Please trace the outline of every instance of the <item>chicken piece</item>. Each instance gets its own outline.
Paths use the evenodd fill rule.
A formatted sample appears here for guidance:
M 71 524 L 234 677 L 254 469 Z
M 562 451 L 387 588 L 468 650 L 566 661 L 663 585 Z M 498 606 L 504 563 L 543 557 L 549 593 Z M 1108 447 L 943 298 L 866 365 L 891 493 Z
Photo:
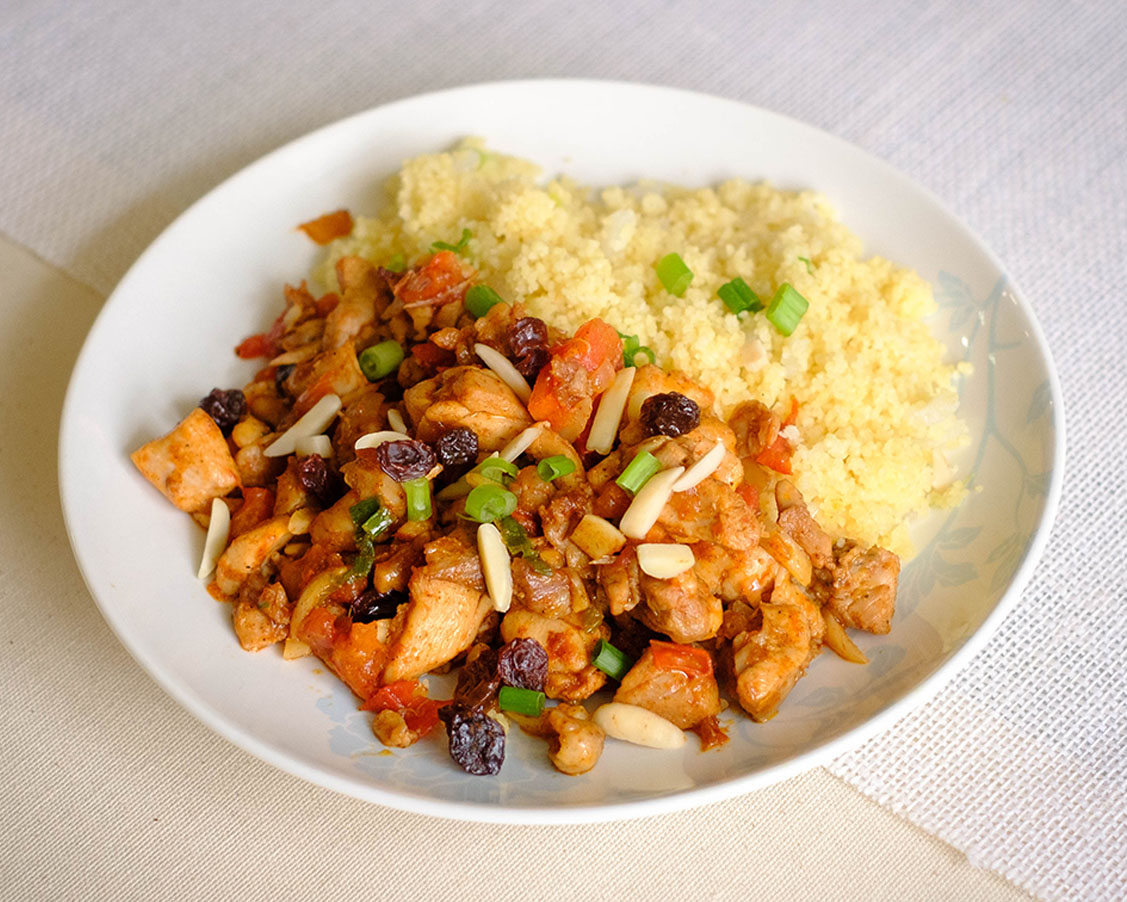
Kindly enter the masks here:
M 386 593 L 397 591 L 407 592 L 412 569 L 424 563 L 424 536 L 419 539 L 406 542 L 397 541 L 385 546 L 377 546 L 377 554 L 372 573 L 372 585 L 377 592 Z
M 717 543 L 734 550 L 746 550 L 756 546 L 760 532 L 755 513 L 745 500 L 729 486 L 710 476 L 695 487 L 671 495 L 656 524 L 668 535 L 670 540 L 685 543 L 705 541 Z
M 284 458 L 267 457 L 263 450 L 272 443 L 277 436 L 266 436 L 237 449 L 234 460 L 242 486 L 262 487 L 271 485 L 284 470 L 286 463 Z
M 777 581 L 769 602 L 762 603 L 759 608 L 761 621 L 758 627 L 740 630 L 732 639 L 733 667 L 737 682 L 737 696 L 742 706 L 755 722 L 770 720 L 819 650 L 824 632 L 824 625 L 819 608 L 803 595 L 788 578 Z
M 345 482 L 357 495 L 359 499 L 377 498 L 384 509 L 388 511 L 394 519 L 393 530 L 405 521 L 407 512 L 405 493 L 401 485 L 393 479 L 379 466 L 376 455 L 377 449 L 360 449 L 354 460 L 342 467 L 341 473 Z
M 179 509 L 190 513 L 207 507 L 213 498 L 225 496 L 240 484 L 237 467 L 222 433 L 212 418 L 198 406 L 164 437 L 151 441 L 132 453 L 131 458 L 140 472 Z
M 695 560 L 694 569 L 697 576 L 711 592 L 726 602 L 744 601 L 750 604 L 757 604 L 773 587 L 778 567 L 774 559 L 760 547 L 734 550 L 712 543 L 698 543 L 692 546 Z
M 753 400 L 739 404 L 732 413 L 728 422 L 737 440 L 736 450 L 741 458 L 753 459 L 774 443 L 782 426 L 780 418 L 759 401 Z
M 557 490 L 553 482 L 548 482 L 540 478 L 535 466 L 528 466 L 520 470 L 515 478 L 508 488 L 517 498 L 517 510 L 534 519 L 538 514 L 540 509 L 548 504 Z
M 526 315 L 522 306 L 499 303 L 491 307 L 484 316 L 478 317 L 463 328 L 456 331 L 452 341 L 444 342 L 442 346 L 447 347 L 455 353 L 458 365 L 481 365 L 473 346 L 478 343 L 483 343 L 495 349 L 509 359 L 512 355 L 512 349 L 509 340 L 509 329 L 516 320 Z
M 299 472 L 301 462 L 297 456 L 290 456 L 287 460 L 286 469 L 278 478 L 275 490 L 275 499 L 272 513 L 275 515 L 288 514 L 299 509 L 312 506 L 318 503 L 303 486 L 300 479 Z
M 416 436 L 419 440 L 431 442 L 453 427 L 462 426 L 469 428 L 477 435 L 480 449 L 486 453 L 499 450 L 532 422 L 524 406 L 508 386 L 490 370 L 481 367 L 466 366 L 450 368 L 427 380 L 411 387 L 403 395 L 407 413 L 416 428 Z
M 329 508 L 318 514 L 311 522 L 309 536 L 314 545 L 321 546 L 332 552 L 356 550 L 355 536 L 356 528 L 351 516 L 350 508 L 361 500 L 359 493 L 355 489 L 351 489 Z
M 547 651 L 549 659 L 548 674 L 544 691 L 547 697 L 575 701 L 589 697 L 605 683 L 606 675 L 590 663 L 592 651 L 600 638 L 609 638 L 610 632 L 605 623 L 600 622 L 594 627 L 583 614 L 573 614 L 558 618 L 546 617 L 531 611 L 513 608 L 507 613 L 501 622 L 501 637 L 507 643 L 516 638 L 535 638 Z
M 564 616 L 572 612 L 572 582 L 566 570 L 551 568 L 546 572 L 542 572 L 534 567 L 529 561 L 519 557 L 512 560 L 513 586 L 513 607 L 529 610 L 548 617 L 557 617 Z
M 708 586 L 699 579 L 694 568 L 690 569 L 670 579 L 658 579 L 640 572 L 640 588 L 645 604 L 634 609 L 635 616 L 652 629 L 669 637 L 676 643 L 688 643 L 705 640 L 715 635 L 722 623 L 723 611 L 721 600 L 710 592 Z
M 492 609 L 491 602 L 484 590 L 484 583 L 476 551 L 456 538 L 447 536 L 429 543 L 424 550 L 427 563 L 414 571 L 409 583 L 410 602 L 402 607 L 390 624 L 388 658 L 383 674 L 383 682 L 415 679 L 452 659 L 472 644 L 481 625 Z
M 545 718 L 549 733 L 548 758 L 558 770 L 569 775 L 580 775 L 591 770 L 602 754 L 606 733 L 591 720 L 587 711 L 582 705 L 561 703 L 545 712 Z
M 705 455 L 719 442 L 724 444 L 726 453 L 719 466 L 713 473 L 711 477 L 734 489 L 742 483 L 744 474 L 742 462 L 736 452 L 736 439 L 732 430 L 716 417 L 702 413 L 700 425 L 686 434 L 670 439 L 652 452 L 665 469 L 682 465 L 687 468 Z
M 606 596 L 610 613 L 615 616 L 631 611 L 642 601 L 641 584 L 641 572 L 638 564 L 635 546 L 629 545 L 609 563 L 597 567 L 597 579 Z
M 876 545 L 866 550 L 853 543 L 848 543 L 836 550 L 830 584 L 821 583 L 815 589 L 844 626 L 861 629 L 876 634 L 885 634 L 889 632 L 894 611 L 900 565 L 900 559 L 894 554 Z
M 362 258 L 354 256 L 345 256 L 337 262 L 336 271 L 341 290 L 340 301 L 325 318 L 322 348 L 328 351 L 348 344 L 359 347 L 374 334 L 374 325 L 376 318 L 390 302 L 390 293 L 384 279 L 380 277 L 375 266 Z
M 799 491 L 789 480 L 780 480 L 775 486 L 775 494 L 778 513 L 777 521 L 780 528 L 793 538 L 802 549 L 806 552 L 814 568 L 829 568 L 833 561 L 833 542 L 829 535 L 821 528 L 810 514 Z
M 387 412 L 390 406 L 376 384 L 372 384 L 356 393 L 351 397 L 338 416 L 332 437 L 334 453 L 338 466 L 342 466 L 355 458 L 354 446 L 357 439 L 368 433 L 390 429 L 387 419 Z
M 279 432 L 289 427 L 327 394 L 334 393 L 344 400 L 360 389 L 367 387 L 369 383 L 359 366 L 357 356 L 351 344 L 320 353 L 309 362 L 298 364 L 288 381 L 299 393 L 290 412 L 278 425 Z
M 229 597 L 237 594 L 244 581 L 253 573 L 260 570 L 272 554 L 284 546 L 292 537 L 288 530 L 289 514 L 285 514 L 269 519 L 234 539 L 220 557 L 216 566 L 215 581 L 221 593 Z
M 636 705 L 648 709 L 683 729 L 689 729 L 706 718 L 714 716 L 721 711 L 719 691 L 710 655 L 703 649 L 684 647 L 662 642 L 652 642 L 622 680 L 613 701 Z
M 277 582 L 268 585 L 259 592 L 257 600 L 242 593 L 233 610 L 233 624 L 236 635 L 244 651 L 254 652 L 285 639 L 289 632 L 289 621 L 292 610 L 283 587 Z
M 552 546 L 566 555 L 569 549 L 574 547 L 569 538 L 583 516 L 591 511 L 593 500 L 593 494 L 589 486 L 583 482 L 571 489 L 557 492 L 550 502 L 540 510 L 542 528 L 545 537 Z

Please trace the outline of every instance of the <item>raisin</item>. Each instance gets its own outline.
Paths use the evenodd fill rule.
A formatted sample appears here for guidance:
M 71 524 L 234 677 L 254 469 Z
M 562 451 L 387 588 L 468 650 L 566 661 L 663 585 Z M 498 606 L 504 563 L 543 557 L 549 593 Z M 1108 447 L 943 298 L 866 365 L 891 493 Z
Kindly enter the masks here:
M 675 392 L 652 395 L 643 402 L 641 409 L 641 423 L 649 436 L 661 435 L 676 437 L 696 429 L 700 422 L 700 410 L 696 402 L 682 394 Z
M 426 476 L 437 465 L 437 456 L 430 446 L 423 442 L 409 439 L 382 443 L 376 449 L 376 460 L 381 469 L 394 480 L 401 483 Z
M 437 458 L 448 475 L 459 474 L 475 464 L 479 448 L 478 438 L 474 431 L 466 427 L 454 427 L 441 435 L 434 444 Z
M 284 383 L 294 371 L 296 368 L 296 364 L 286 364 L 277 366 L 274 376 L 274 382 L 277 393 L 281 396 L 285 396 L 289 394 L 286 390 Z
M 497 668 L 499 679 L 506 685 L 518 688 L 543 691 L 548 671 L 549 658 L 546 651 L 537 640 L 530 638 L 515 638 L 500 651 Z
M 535 382 L 540 370 L 548 363 L 550 356 L 546 349 L 538 348 L 517 360 L 515 367 L 529 382 Z
M 527 356 L 536 350 L 546 350 L 548 343 L 548 329 L 545 322 L 535 317 L 524 317 L 517 320 L 509 327 L 508 334 L 509 341 L 514 357 L 519 359 Z
M 498 692 L 502 683 L 498 674 L 498 650 L 489 648 L 460 670 L 453 698 L 454 703 L 478 711 L 485 711 L 495 706 Z
M 486 714 L 471 709 L 463 705 L 453 704 L 440 709 L 439 716 L 445 724 L 448 737 L 450 755 L 466 772 L 476 775 L 493 775 L 499 772 L 504 759 L 505 745 L 505 733 L 500 724 Z
M 298 479 L 303 489 L 313 496 L 324 506 L 329 506 L 340 492 L 340 487 L 338 478 L 330 468 L 326 460 L 319 455 L 311 454 L 299 460 L 297 473 Z
M 242 391 L 237 389 L 225 390 L 214 388 L 208 396 L 200 400 L 199 405 L 216 423 L 224 435 L 228 435 L 245 413 L 247 408 L 245 397 Z
M 368 588 L 349 604 L 352 623 L 367 623 L 379 620 L 389 619 L 395 616 L 400 605 L 408 601 L 407 593 L 400 591 L 393 591 L 382 594 L 373 588 Z

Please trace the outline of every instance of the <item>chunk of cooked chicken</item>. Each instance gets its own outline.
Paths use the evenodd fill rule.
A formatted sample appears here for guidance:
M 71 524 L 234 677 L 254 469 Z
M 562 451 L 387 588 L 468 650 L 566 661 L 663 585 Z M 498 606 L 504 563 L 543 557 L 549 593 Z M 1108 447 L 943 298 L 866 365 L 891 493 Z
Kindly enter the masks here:
M 504 641 L 509 642 L 516 638 L 535 638 L 548 652 L 549 668 L 544 692 L 549 698 L 581 700 L 590 696 L 605 683 L 606 675 L 590 663 L 592 651 L 600 638 L 609 638 L 609 629 L 603 622 L 593 627 L 586 622 L 583 614 L 574 614 L 559 618 L 547 617 L 528 610 L 510 609 L 501 622 L 501 634 Z
M 215 581 L 220 591 L 227 596 L 234 596 L 239 590 L 243 582 L 254 572 L 259 571 L 272 554 L 284 546 L 292 536 L 288 530 L 289 514 L 284 514 L 269 519 L 235 538 L 221 555 L 216 566 Z
M 789 480 L 780 480 L 775 486 L 775 494 L 778 513 L 777 521 L 780 528 L 793 538 L 808 555 L 813 566 L 817 568 L 827 568 L 833 563 L 833 543 L 831 538 L 819 525 L 810 514 L 800 492 Z
M 728 485 L 710 476 L 693 488 L 672 494 L 656 523 L 672 541 L 687 543 L 703 541 L 718 543 L 727 548 L 745 550 L 755 547 L 760 531 L 755 513 L 745 500 Z
M 716 715 L 721 709 L 719 689 L 709 655 L 704 649 L 691 648 L 682 655 L 691 666 L 678 666 L 678 657 L 676 653 L 663 656 L 659 653 L 667 647 L 676 651 L 681 647 L 657 642 L 659 654 L 655 654 L 653 642 L 624 677 L 614 696 L 614 701 L 640 706 L 656 713 L 683 729 L 691 728 L 706 718 Z
M 733 666 L 737 684 L 737 696 L 742 706 L 754 720 L 760 722 L 772 719 L 780 705 L 820 649 L 824 626 L 819 608 L 802 594 L 789 579 L 780 579 L 775 585 L 770 601 L 759 605 L 760 622 L 757 627 L 741 630 L 732 638 Z
M 482 623 L 492 610 L 490 599 L 485 593 L 479 561 L 475 550 L 455 537 L 446 536 L 425 545 L 426 564 L 414 571 L 409 583 L 410 602 L 402 607 L 390 624 L 387 662 L 383 674 L 384 682 L 414 679 L 452 659 L 472 644 Z
M 642 601 L 641 582 L 641 574 L 634 545 L 629 545 L 609 563 L 597 567 L 597 577 L 607 599 L 610 613 L 614 616 L 631 611 Z
M 698 578 L 708 587 L 709 591 L 727 602 L 744 601 L 750 604 L 756 604 L 772 589 L 778 569 L 777 563 L 765 550 L 758 546 L 747 549 L 733 550 L 714 543 L 697 543 L 692 546 L 695 560 L 694 569 Z
M 298 364 L 289 381 L 300 392 L 287 416 L 277 425 L 280 432 L 302 416 L 327 394 L 334 393 L 345 400 L 355 392 L 370 385 L 360 368 L 355 351 L 351 344 L 322 352 L 307 363 Z
M 463 366 L 450 368 L 408 389 L 403 395 L 406 410 L 416 429 L 416 439 L 429 442 L 434 441 L 449 429 L 460 426 L 470 428 L 477 436 L 480 449 L 488 453 L 499 450 L 532 422 L 525 407 L 508 386 L 490 370 L 478 367 Z
M 739 404 L 729 417 L 728 424 L 735 434 L 737 441 L 736 450 L 740 457 L 754 459 L 775 441 L 781 428 L 781 419 L 757 399 Z
M 233 609 L 233 622 L 236 635 L 243 649 L 247 651 L 256 651 L 285 639 L 289 632 L 289 620 L 292 609 L 282 585 L 275 582 L 264 587 L 258 595 L 257 599 L 240 596 Z
M 719 419 L 708 414 L 702 413 L 700 425 L 695 429 L 666 441 L 652 452 L 665 469 L 677 466 L 689 467 L 710 451 L 719 442 L 725 446 L 726 454 L 711 477 L 733 488 L 740 486 L 744 476 L 743 464 L 736 452 L 736 439 L 732 430 Z
M 592 721 L 583 705 L 562 703 L 546 711 L 546 723 L 550 732 L 548 756 L 553 765 L 564 774 L 579 775 L 588 772 L 597 762 L 603 749 L 606 733 Z
M 225 496 L 240 485 L 237 467 L 222 433 L 212 418 L 198 406 L 164 437 L 151 441 L 132 453 L 131 459 L 142 474 L 178 508 L 189 513 L 204 509 L 213 498 Z
M 668 579 L 658 579 L 640 572 L 640 590 L 645 603 L 634 609 L 634 615 L 653 630 L 668 636 L 676 643 L 688 643 L 705 640 L 715 635 L 722 623 L 723 609 L 721 600 L 710 592 L 708 586 L 698 578 L 694 568 Z
M 836 549 L 831 579 L 828 586 L 823 582 L 817 587 L 824 596 L 826 605 L 835 613 L 843 625 L 878 634 L 889 633 L 894 610 L 900 565 L 900 559 L 894 554 L 875 545 L 866 550 L 855 544 L 848 543 Z
M 363 258 L 352 256 L 344 256 L 337 262 L 336 272 L 341 291 L 340 302 L 326 315 L 322 343 L 323 350 L 331 350 L 350 343 L 354 346 L 371 336 L 376 316 L 385 309 L 391 298 L 386 282 L 379 274 L 375 266 Z

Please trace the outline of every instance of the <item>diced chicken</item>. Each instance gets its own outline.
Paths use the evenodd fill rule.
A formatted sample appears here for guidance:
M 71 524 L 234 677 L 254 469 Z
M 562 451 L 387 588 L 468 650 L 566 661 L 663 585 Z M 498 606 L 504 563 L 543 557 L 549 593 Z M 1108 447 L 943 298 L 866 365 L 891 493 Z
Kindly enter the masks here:
M 606 735 L 602 728 L 593 722 L 583 705 L 562 703 L 546 711 L 546 722 L 549 732 L 549 744 L 548 757 L 557 769 L 568 775 L 580 775 L 591 770 L 601 755 Z
M 826 568 L 831 566 L 833 561 L 833 542 L 829 535 L 821 528 L 810 514 L 797 488 L 789 480 L 782 480 L 776 485 L 775 493 L 778 516 L 777 521 L 780 528 L 793 538 L 802 549 L 809 555 L 812 565 L 817 568 Z
M 727 484 L 710 477 L 691 489 L 673 493 L 663 510 L 657 524 L 668 536 L 670 540 L 686 543 L 705 541 L 718 543 L 730 549 L 745 550 L 755 546 L 760 532 L 755 513 L 743 498 Z
M 614 701 L 640 706 L 656 713 L 683 729 L 691 728 L 707 717 L 715 716 L 721 709 L 718 685 L 712 667 L 693 669 L 659 666 L 651 645 L 642 655 L 623 679 L 614 696 Z
M 354 394 L 340 412 L 333 430 L 332 441 L 335 457 L 338 465 L 343 466 L 355 457 L 354 447 L 356 440 L 366 434 L 389 429 L 387 418 L 387 411 L 390 406 L 374 383 Z
M 894 611 L 900 564 L 899 558 L 894 554 L 876 545 L 866 550 L 850 543 L 835 551 L 832 579 L 828 586 L 819 587 L 825 594 L 826 604 L 837 616 L 843 625 L 885 635 L 889 632 Z
M 236 635 L 243 649 L 247 651 L 256 651 L 285 639 L 289 632 L 289 621 L 292 607 L 288 602 L 285 590 L 279 583 L 271 583 L 261 590 L 257 599 L 241 596 L 233 608 L 233 622 Z
M 352 488 L 329 508 L 316 515 L 310 527 L 310 539 L 314 544 L 335 552 L 355 550 L 355 525 L 352 520 L 350 508 L 361 500 L 359 493 Z
M 658 579 L 640 573 L 640 587 L 645 603 L 634 610 L 635 616 L 652 629 L 669 637 L 676 643 L 688 643 L 705 640 L 715 635 L 722 623 L 723 611 L 721 600 L 710 592 L 708 586 L 699 579 L 693 568 L 669 579 Z
M 288 530 L 289 514 L 284 514 L 272 518 L 235 538 L 220 557 L 216 565 L 215 580 L 220 592 L 227 596 L 234 596 L 239 590 L 244 581 L 253 573 L 260 570 L 272 554 L 284 546 L 292 537 Z
M 758 546 L 747 549 L 734 550 L 712 543 L 698 543 L 693 546 L 695 562 L 694 568 L 697 576 L 712 592 L 726 602 L 744 601 L 750 604 L 757 604 L 773 587 L 778 567 L 777 563 L 768 553 Z
M 299 364 L 289 379 L 295 390 L 300 392 L 290 412 L 278 425 L 279 432 L 293 424 L 327 394 L 333 393 L 344 399 L 350 400 L 353 393 L 370 385 L 360 368 L 355 351 L 350 344 L 323 352 L 307 363 Z
M 404 395 L 405 407 L 420 440 L 431 442 L 453 427 L 464 426 L 474 431 L 478 438 L 479 448 L 487 453 L 499 450 L 532 422 L 524 406 L 510 388 L 498 377 L 486 368 L 468 367 L 450 367 L 434 377 L 409 388 Z
M 607 598 L 610 613 L 614 616 L 633 610 L 642 600 L 641 587 L 641 574 L 634 545 L 629 545 L 610 562 L 597 568 L 598 580 Z
M 197 407 L 167 435 L 150 442 L 133 452 L 131 458 L 141 473 L 178 508 L 188 513 L 208 507 L 213 498 L 224 496 L 240 485 L 237 468 L 222 433 L 210 415 Z
M 551 568 L 546 572 L 542 572 L 522 558 L 516 558 L 512 561 L 513 583 L 513 607 L 526 609 L 550 617 L 564 616 L 572 612 L 572 582 L 566 569 Z
M 700 425 L 696 429 L 665 442 L 652 452 L 665 469 L 677 466 L 689 467 L 707 453 L 719 442 L 725 446 L 726 453 L 718 468 L 713 473 L 711 477 L 735 489 L 743 480 L 743 465 L 736 451 L 736 439 L 732 430 L 716 417 L 702 413 Z
M 760 402 L 754 400 L 742 403 L 735 408 L 728 422 L 737 439 L 736 451 L 741 457 L 753 459 L 774 442 L 781 428 L 781 419 Z
M 509 642 L 516 638 L 534 638 L 548 651 L 549 669 L 544 692 L 548 697 L 574 701 L 587 698 L 605 683 L 605 674 L 590 663 L 592 651 L 600 638 L 609 638 L 609 629 L 601 623 L 594 627 L 586 626 L 582 613 L 559 618 L 551 618 L 526 610 L 510 609 L 501 622 L 501 634 L 504 641 Z
M 301 483 L 298 473 L 300 462 L 296 456 L 292 456 L 287 459 L 286 470 L 278 477 L 275 493 L 275 498 L 273 510 L 274 515 L 288 514 L 300 509 L 317 503 Z
M 569 538 L 584 515 L 590 512 L 593 502 L 593 494 L 588 485 L 581 484 L 572 489 L 557 493 L 545 507 L 541 508 L 541 522 L 545 538 L 558 550 L 565 551 L 569 544 Z
M 737 695 L 742 706 L 754 720 L 761 722 L 770 719 L 820 649 L 824 625 L 819 609 L 800 592 L 788 578 L 777 581 L 770 600 L 758 606 L 761 620 L 757 628 L 741 630 L 732 639 L 733 664 L 737 682 Z
M 361 257 L 345 256 L 338 261 L 336 271 L 341 290 L 340 302 L 326 315 L 321 346 L 326 350 L 334 349 L 370 337 L 376 317 L 389 304 L 390 296 L 385 280 L 380 277 L 375 266 Z
M 484 582 L 476 553 L 471 547 L 452 537 L 443 537 L 428 544 L 425 549 L 426 565 L 415 570 L 409 582 L 410 601 L 391 622 L 388 658 L 383 675 L 385 683 L 416 678 L 452 659 L 472 644 L 483 621 L 493 608 L 484 590 Z

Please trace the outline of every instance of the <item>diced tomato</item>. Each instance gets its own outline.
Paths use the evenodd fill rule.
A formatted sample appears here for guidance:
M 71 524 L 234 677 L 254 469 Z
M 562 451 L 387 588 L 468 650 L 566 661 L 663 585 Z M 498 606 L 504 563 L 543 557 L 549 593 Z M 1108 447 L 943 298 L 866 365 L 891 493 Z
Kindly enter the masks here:
M 324 215 L 299 225 L 298 229 L 302 231 L 311 239 L 319 245 L 324 245 L 337 238 L 345 236 L 351 233 L 353 229 L 353 219 L 348 209 L 341 209 Z
M 797 421 L 799 406 L 797 399 L 791 395 L 788 414 L 782 424 L 783 428 L 795 424 Z
M 253 359 L 263 357 L 272 357 L 277 354 L 280 340 L 284 333 L 285 325 L 283 319 L 284 314 L 277 318 L 267 332 L 254 335 L 248 337 L 236 347 L 235 352 L 240 359 Z
M 318 316 L 325 316 L 333 310 L 340 303 L 340 298 L 338 294 L 329 292 L 325 294 L 315 302 L 315 308 Z
M 254 487 L 244 487 L 243 492 L 243 503 L 236 512 L 232 515 L 229 528 L 229 541 L 246 532 L 258 525 L 272 515 L 275 497 L 274 492 L 268 488 Z
M 424 264 L 406 272 L 393 288 L 394 295 L 406 307 L 418 306 L 426 304 L 442 304 L 457 300 L 461 300 L 468 285 L 468 277 L 457 255 L 450 251 L 440 251 Z
M 792 474 L 791 459 L 793 452 L 790 443 L 780 435 L 771 444 L 760 452 L 755 458 L 756 462 L 781 474 L 788 475 Z
M 696 647 L 658 640 L 651 640 L 650 649 L 655 667 L 665 670 L 679 671 L 691 679 L 713 675 L 712 658 L 706 650 Z
M 416 681 L 403 680 L 387 684 L 381 687 L 362 705 L 362 709 L 375 712 L 386 710 L 395 710 L 403 716 L 408 728 L 421 735 L 426 735 L 439 723 L 438 710 L 449 704 L 450 700 L 437 700 L 428 698 L 424 687 Z
M 455 354 L 428 341 L 412 345 L 411 350 L 412 356 L 423 365 L 436 369 L 440 367 L 451 366 L 456 362 Z
M 596 317 L 584 324 L 573 337 L 552 348 L 550 360 L 537 377 L 528 406 L 530 414 L 537 420 L 546 420 L 560 436 L 572 442 L 581 435 L 593 411 L 593 399 L 609 387 L 622 363 L 622 343 L 617 331 Z
M 757 486 L 748 483 L 744 483 L 737 487 L 736 492 L 754 511 L 758 512 L 760 503 L 759 496 L 759 490 Z

